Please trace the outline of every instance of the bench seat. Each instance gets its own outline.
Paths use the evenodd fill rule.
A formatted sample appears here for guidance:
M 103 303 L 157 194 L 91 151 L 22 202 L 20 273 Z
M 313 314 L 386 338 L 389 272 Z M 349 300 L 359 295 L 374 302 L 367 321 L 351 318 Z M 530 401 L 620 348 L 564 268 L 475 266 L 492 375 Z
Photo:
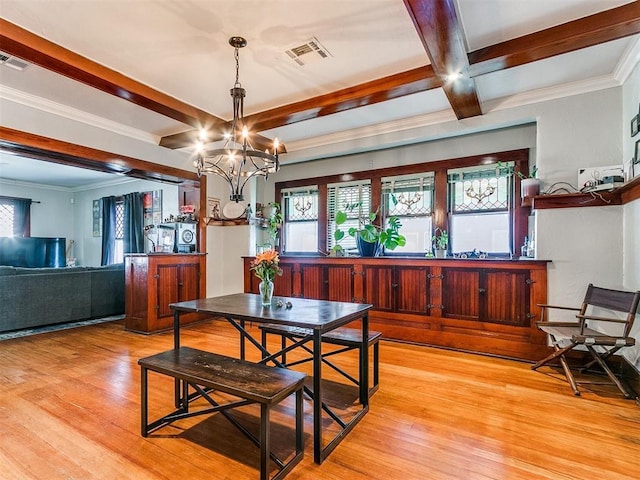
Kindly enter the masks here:
M 323 354 L 323 361 L 357 385 L 359 385 L 359 381 L 355 379 L 325 359 L 328 356 L 350 350 L 362 348 L 362 334 L 361 329 L 345 327 L 341 327 L 330 331 L 322 335 L 322 341 L 325 343 L 346 347 L 338 352 L 331 352 L 327 354 Z M 282 337 L 281 346 L 284 351 L 286 344 L 287 339 L 294 341 L 303 338 L 312 336 L 313 332 L 312 328 L 294 327 L 276 324 L 262 324 L 258 326 L 262 332 L 262 345 L 266 348 L 268 334 L 280 335 Z M 367 390 L 370 398 L 379 388 L 379 341 L 382 337 L 382 333 L 377 331 L 369 331 L 367 346 L 373 348 L 373 379 L 371 387 Z M 286 353 L 282 353 L 282 363 L 291 366 L 295 364 L 287 364 L 286 357 Z M 299 363 L 312 360 L 310 358 L 294 363 Z
M 188 347 L 181 347 L 138 360 L 141 367 L 141 392 L 142 396 L 141 431 L 143 437 L 147 437 L 150 432 L 167 425 L 179 419 L 201 414 L 220 412 L 260 447 L 260 480 L 269 480 L 268 460 L 271 457 L 280 469 L 270 480 L 280 480 L 302 459 L 304 447 L 302 393 L 306 374 L 282 368 L 271 367 Z M 295 392 L 296 398 L 296 449 L 294 455 L 286 464 L 273 455 L 270 450 L 269 419 L 271 408 Z M 178 398 L 179 387 L 176 388 L 176 402 L 177 410 L 151 423 L 148 422 L 148 370 L 172 377 L 179 381 L 183 392 L 182 397 Z M 260 440 L 254 437 L 226 411 L 231 408 L 252 404 L 257 403 L 261 405 L 260 422 Z M 210 395 L 214 390 L 238 397 L 244 401 L 230 402 L 222 405 L 213 400 Z M 194 398 L 202 396 L 213 406 L 197 412 L 189 412 L 189 402 Z M 189 396 L 188 391 L 190 385 L 197 393 Z

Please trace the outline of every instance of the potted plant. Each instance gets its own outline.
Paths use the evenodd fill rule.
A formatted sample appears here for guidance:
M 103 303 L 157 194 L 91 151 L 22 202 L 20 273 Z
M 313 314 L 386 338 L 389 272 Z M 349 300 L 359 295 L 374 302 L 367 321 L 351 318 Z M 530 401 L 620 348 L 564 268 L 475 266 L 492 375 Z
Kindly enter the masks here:
M 439 228 L 436 228 L 432 237 L 434 252 L 436 258 L 446 258 L 448 249 L 448 232 Z
M 399 246 L 404 246 L 406 243 L 406 238 L 398 232 L 402 225 L 396 216 L 389 217 L 387 226 L 385 227 L 374 223 L 378 215 L 376 211 L 359 217 L 359 228 L 350 227 L 347 233 L 351 236 L 355 238 L 361 256 L 377 256 L 380 252 L 380 248 L 392 250 Z M 337 211 L 335 220 L 337 227 L 333 237 L 336 239 L 336 244 L 332 249 L 333 252 L 343 251 L 342 246 L 339 245 L 339 241 L 345 236 L 345 232 L 338 227 L 345 223 L 348 217 L 347 213 L 343 211 Z
M 282 224 L 283 220 L 283 216 L 280 209 L 280 204 L 276 202 L 270 202 L 268 207 L 271 207 L 270 217 L 265 218 L 267 230 L 273 246 L 275 247 L 278 233 L 278 230 Z
M 500 169 L 507 169 L 509 174 L 515 174 L 521 181 L 521 197 L 524 198 L 536 196 L 540 193 L 540 187 L 541 183 L 537 176 L 538 168 L 534 165 L 529 175 L 526 175 L 521 172 L 515 172 L 513 165 L 506 165 L 502 162 L 498 162 L 497 167 Z

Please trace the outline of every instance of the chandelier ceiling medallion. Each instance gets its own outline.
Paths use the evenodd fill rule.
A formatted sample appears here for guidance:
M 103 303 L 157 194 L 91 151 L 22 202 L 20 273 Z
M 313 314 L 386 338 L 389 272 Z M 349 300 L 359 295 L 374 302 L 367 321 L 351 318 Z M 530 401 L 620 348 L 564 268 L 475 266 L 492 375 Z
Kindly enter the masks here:
M 241 85 L 239 79 L 239 49 L 247 45 L 246 38 L 234 36 L 229 39 L 229 43 L 234 49 L 236 69 L 235 83 L 230 92 L 233 102 L 233 117 L 230 133 L 225 134 L 225 142 L 222 148 L 214 149 L 205 149 L 203 143 L 199 142 L 194 163 L 198 176 L 202 174 L 214 174 L 224 178 L 228 183 L 231 189 L 230 201 L 240 202 L 244 200 L 243 189 L 248 180 L 255 176 L 263 176 L 267 178 L 270 173 L 276 173 L 279 169 L 279 141 L 275 137 L 271 154 L 268 150 L 260 151 L 253 148 L 251 144 L 248 129 L 244 122 L 243 103 L 246 91 Z M 201 140 L 206 139 L 206 132 L 201 132 Z

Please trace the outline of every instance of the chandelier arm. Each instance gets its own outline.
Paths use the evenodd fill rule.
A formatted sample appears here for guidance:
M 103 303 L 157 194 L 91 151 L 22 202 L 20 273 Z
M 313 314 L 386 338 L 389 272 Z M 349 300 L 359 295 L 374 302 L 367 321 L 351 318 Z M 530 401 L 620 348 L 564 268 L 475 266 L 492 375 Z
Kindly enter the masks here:
M 229 38 L 229 44 L 234 47 L 234 53 L 236 72 L 234 87 L 230 90 L 233 104 L 233 119 L 231 123 L 231 133 L 226 137 L 227 141 L 222 148 L 202 151 L 199 155 L 199 160 L 195 165 L 200 176 L 202 172 L 215 174 L 225 179 L 231 188 L 231 194 L 230 199 L 237 202 L 244 199 L 242 192 L 244 187 L 249 179 L 255 176 L 263 176 L 267 179 L 269 174 L 279 171 L 278 142 L 276 137 L 273 147 L 273 154 L 257 150 L 251 145 L 247 128 L 244 121 L 244 98 L 247 92 L 242 88 L 239 78 L 239 48 L 243 48 L 247 43 L 245 39 L 238 36 Z M 263 159 L 263 165 L 259 165 L 254 157 Z M 242 140 L 238 139 L 239 135 L 243 136 Z M 220 165 L 226 161 L 224 168 Z

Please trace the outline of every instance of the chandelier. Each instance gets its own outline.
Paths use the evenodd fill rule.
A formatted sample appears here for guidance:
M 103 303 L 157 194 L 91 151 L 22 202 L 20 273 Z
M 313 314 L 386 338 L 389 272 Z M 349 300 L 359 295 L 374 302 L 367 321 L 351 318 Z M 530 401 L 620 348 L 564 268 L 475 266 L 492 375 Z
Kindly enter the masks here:
M 267 178 L 269 174 L 279 171 L 279 160 L 278 156 L 279 142 L 277 138 L 274 139 L 272 153 L 268 150 L 260 151 L 253 148 L 250 142 L 248 129 L 244 122 L 243 103 L 246 91 L 239 82 L 239 49 L 247 46 L 247 41 L 242 37 L 234 36 L 229 39 L 229 44 L 233 47 L 236 67 L 236 74 L 234 86 L 230 91 L 233 102 L 233 118 L 231 126 L 231 132 L 225 135 L 225 142 L 222 148 L 214 149 L 205 149 L 201 141 L 198 145 L 197 155 L 194 165 L 198 175 L 211 173 L 224 178 L 229 184 L 231 191 L 230 200 L 237 202 L 244 200 L 243 189 L 248 180 L 255 176 L 263 176 Z M 203 140 L 204 135 L 200 134 Z

